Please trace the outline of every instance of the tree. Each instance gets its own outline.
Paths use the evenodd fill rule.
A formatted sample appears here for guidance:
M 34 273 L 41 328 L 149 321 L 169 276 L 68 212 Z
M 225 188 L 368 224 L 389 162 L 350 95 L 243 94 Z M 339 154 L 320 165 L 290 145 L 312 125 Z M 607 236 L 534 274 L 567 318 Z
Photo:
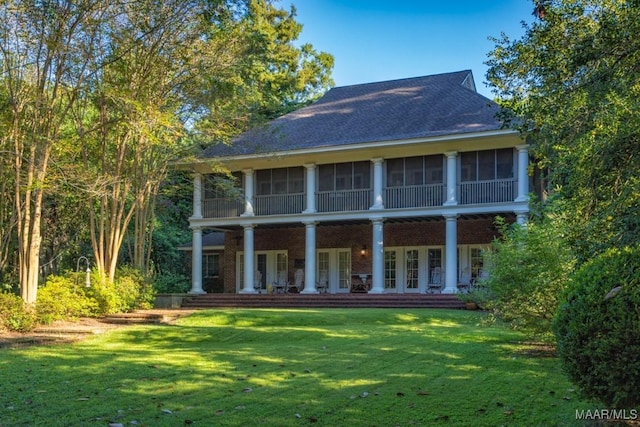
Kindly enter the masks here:
M 13 200 L 15 208 L 18 250 L 18 265 L 21 296 L 28 303 L 35 303 L 39 274 L 43 199 L 47 184 L 47 175 L 54 145 L 63 138 L 62 130 L 77 99 L 88 75 L 92 73 L 95 60 L 90 47 L 100 43 L 100 27 L 94 23 L 103 17 L 109 8 L 104 2 L 90 0 L 74 2 L 62 0 L 42 2 L 32 1 L 7 0 L 3 2 L 0 11 L 0 64 L 2 72 L 1 80 L 8 103 L 4 115 L 6 131 L 11 150 L 14 190 Z
M 272 0 L 145 0 L 137 2 L 90 0 L 8 0 L 0 5 L 0 124 L 3 158 L 0 169 L 4 185 L 12 183 L 11 196 L 2 199 L 0 262 L 8 252 L 7 242 L 16 237 L 21 298 L 30 303 L 36 299 L 44 226 L 67 231 L 68 218 L 57 220 L 52 216 L 62 214 L 61 206 L 70 207 L 80 191 L 77 212 L 88 215 L 94 257 L 99 270 L 112 280 L 126 233 L 133 235 L 133 263 L 143 271 L 149 270 L 151 245 L 148 237 L 153 235 L 155 198 L 170 160 L 186 155 L 188 148 L 242 131 L 256 118 L 275 113 L 305 100 L 330 84 L 331 56 L 317 53 L 308 45 L 296 49 L 293 43 L 302 28 L 295 21 L 295 9 L 288 13 L 274 7 Z M 45 240 L 51 245 L 77 245 L 77 240 L 67 237 Z M 7 150 L 11 152 L 10 162 L 5 162 Z M 56 258 L 60 247 L 48 256 Z M 15 208 L 6 209 L 10 200 Z
M 531 24 L 523 24 L 526 33 L 521 39 L 511 40 L 505 35 L 495 41 L 497 47 L 490 53 L 488 79 L 493 86 L 499 103 L 504 107 L 503 116 L 507 125 L 515 126 L 528 135 L 533 142 L 533 153 L 538 157 L 537 166 L 548 172 L 549 188 L 563 198 L 571 221 L 569 239 L 581 262 L 610 247 L 622 246 L 634 243 L 640 228 L 640 218 L 635 214 L 640 208 L 640 158 L 637 154 L 640 147 L 640 47 L 640 8 L 637 1 L 587 0 L 552 0 L 535 2 L 536 21 Z

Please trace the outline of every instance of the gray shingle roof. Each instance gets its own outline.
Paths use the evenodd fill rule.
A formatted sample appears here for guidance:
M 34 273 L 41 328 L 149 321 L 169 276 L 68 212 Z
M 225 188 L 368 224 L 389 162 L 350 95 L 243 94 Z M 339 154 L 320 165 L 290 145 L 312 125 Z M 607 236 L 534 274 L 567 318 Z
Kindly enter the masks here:
M 501 129 L 501 123 L 495 118 L 498 108 L 496 104 L 476 92 L 471 70 L 397 80 L 333 88 L 313 104 L 278 118 L 263 126 L 235 137 L 231 146 L 215 145 L 202 152 L 202 157 L 230 156 L 327 147 L 363 143 L 372 143 L 396 140 L 449 135 L 496 130 Z

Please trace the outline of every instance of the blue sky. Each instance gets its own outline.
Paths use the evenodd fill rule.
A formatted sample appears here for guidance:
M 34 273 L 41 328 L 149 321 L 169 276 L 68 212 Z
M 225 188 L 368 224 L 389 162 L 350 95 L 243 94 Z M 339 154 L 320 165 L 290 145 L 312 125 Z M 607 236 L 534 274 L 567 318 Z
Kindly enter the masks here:
M 336 86 L 341 86 L 472 69 L 478 92 L 490 98 L 494 97 L 484 83 L 487 67 L 483 64 L 494 45 L 487 37 L 499 37 L 502 31 L 512 38 L 519 38 L 523 33 L 521 21 L 532 22 L 532 0 L 284 0 L 279 5 L 288 9 L 293 3 L 297 10 L 297 21 L 304 25 L 299 41 L 311 43 L 317 51 L 325 51 L 334 55 L 335 61 L 333 76 Z

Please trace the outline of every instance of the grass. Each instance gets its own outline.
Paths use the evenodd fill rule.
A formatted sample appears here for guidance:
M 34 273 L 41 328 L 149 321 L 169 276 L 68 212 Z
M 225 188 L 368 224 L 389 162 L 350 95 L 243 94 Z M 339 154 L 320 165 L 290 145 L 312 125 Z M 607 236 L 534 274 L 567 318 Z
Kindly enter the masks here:
M 577 410 L 594 409 L 594 404 L 580 400 L 562 373 L 557 358 L 530 354 L 521 343 L 522 335 L 498 326 L 483 326 L 482 313 L 444 310 L 336 309 L 310 310 L 246 310 L 201 311 L 173 325 L 132 327 L 93 337 L 75 344 L 0 350 L 0 426 L 104 426 L 114 423 L 143 426 L 418 426 L 583 425 L 575 419 Z

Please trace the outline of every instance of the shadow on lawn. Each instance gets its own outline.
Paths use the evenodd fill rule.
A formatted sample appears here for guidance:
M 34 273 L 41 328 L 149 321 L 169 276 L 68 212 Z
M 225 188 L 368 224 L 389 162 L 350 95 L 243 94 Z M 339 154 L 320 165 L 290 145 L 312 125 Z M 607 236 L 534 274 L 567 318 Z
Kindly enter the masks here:
M 147 424 L 162 425 L 166 417 L 181 413 L 188 420 L 211 421 L 212 417 L 224 416 L 229 425 L 241 425 L 249 414 L 260 416 L 263 424 L 282 424 L 283 410 L 289 418 L 296 414 L 314 414 L 308 417 L 331 417 L 338 425 L 353 417 L 370 417 L 365 400 L 374 398 L 391 409 L 406 396 L 411 398 L 412 410 L 419 409 L 429 395 L 430 405 L 449 406 L 450 390 L 465 389 L 468 396 L 486 394 L 485 381 L 506 376 L 514 381 L 528 377 L 539 379 L 545 376 L 534 363 L 505 354 L 503 346 L 513 337 L 483 332 L 456 317 L 382 311 L 364 316 L 336 310 L 330 317 L 321 311 L 267 313 L 239 311 L 199 313 L 174 325 L 131 328 L 72 345 L 14 353 L 14 358 L 1 361 L 3 368 L 16 373 L 8 383 L 0 386 L 0 407 L 11 407 L 36 420 L 57 416 L 61 410 L 83 422 L 94 420 L 116 420 L 120 411 L 137 413 Z M 17 389 L 18 393 L 9 398 L 6 387 Z M 38 394 L 38 388 L 49 391 Z

